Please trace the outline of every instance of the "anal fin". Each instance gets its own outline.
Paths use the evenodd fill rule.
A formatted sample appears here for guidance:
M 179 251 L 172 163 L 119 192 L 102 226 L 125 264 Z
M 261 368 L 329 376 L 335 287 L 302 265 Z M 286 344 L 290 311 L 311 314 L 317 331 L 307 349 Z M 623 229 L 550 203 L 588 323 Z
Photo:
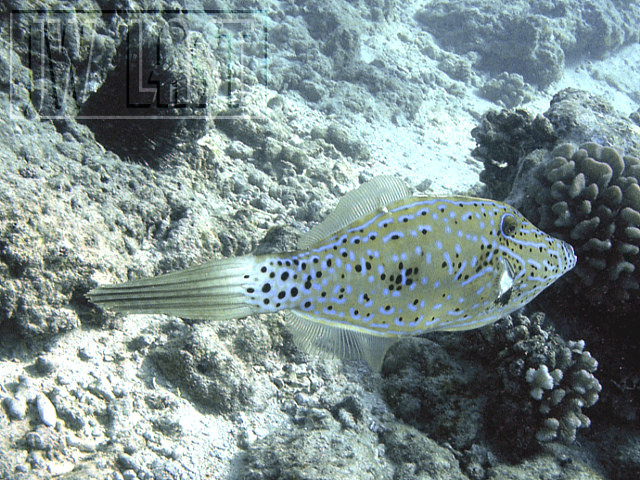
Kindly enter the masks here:
M 308 353 L 315 354 L 327 354 L 344 359 L 362 359 L 366 361 L 374 372 L 379 372 L 381 368 L 386 352 L 399 338 L 374 335 L 355 329 L 332 325 L 330 321 L 307 313 L 291 310 L 286 313 L 287 319 L 287 326 L 297 347 Z

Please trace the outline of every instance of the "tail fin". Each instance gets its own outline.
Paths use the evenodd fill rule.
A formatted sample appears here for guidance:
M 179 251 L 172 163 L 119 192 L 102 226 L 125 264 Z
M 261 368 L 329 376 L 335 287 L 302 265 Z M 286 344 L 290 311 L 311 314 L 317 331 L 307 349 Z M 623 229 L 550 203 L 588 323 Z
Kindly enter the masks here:
M 255 264 L 255 258 L 251 256 L 215 260 L 180 271 L 149 278 L 137 279 L 120 284 L 101 286 L 91 291 L 87 295 L 92 302 L 112 311 L 134 314 L 165 314 L 194 319 L 206 319 L 221 320 L 244 317 L 259 312 L 261 308 L 250 303 L 245 290 Z

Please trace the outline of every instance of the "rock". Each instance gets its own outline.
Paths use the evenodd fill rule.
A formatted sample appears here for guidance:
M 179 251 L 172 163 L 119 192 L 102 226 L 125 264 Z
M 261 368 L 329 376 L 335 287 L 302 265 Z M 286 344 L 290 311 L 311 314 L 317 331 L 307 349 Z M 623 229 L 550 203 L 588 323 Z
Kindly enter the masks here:
M 501 4 L 474 0 L 453 4 L 440 0 L 416 11 L 415 18 L 443 46 L 460 54 L 474 53 L 478 56 L 477 67 L 495 74 L 505 72 L 519 74 L 528 82 L 544 88 L 561 77 L 567 57 L 596 58 L 625 44 L 635 42 L 639 35 L 627 26 L 639 22 L 638 12 L 630 13 L 612 3 L 599 4 L 589 8 L 569 8 L 564 5 L 543 4 L 518 1 L 511 4 L 509 9 L 504 9 Z
M 55 425 L 57 420 L 56 409 L 46 395 L 39 393 L 36 397 L 36 406 L 39 418 L 42 423 L 47 426 L 51 427 Z
M 18 420 L 22 420 L 25 418 L 27 409 L 27 404 L 25 400 L 21 398 L 6 397 L 2 400 L 8 415 L 13 419 Z

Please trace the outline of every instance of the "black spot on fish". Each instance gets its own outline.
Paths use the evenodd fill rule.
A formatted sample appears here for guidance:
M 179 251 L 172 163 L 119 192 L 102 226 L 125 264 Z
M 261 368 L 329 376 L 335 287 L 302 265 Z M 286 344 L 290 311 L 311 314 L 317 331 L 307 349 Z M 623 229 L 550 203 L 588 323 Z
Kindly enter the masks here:
M 265 283 L 262 287 L 262 292 L 267 293 L 271 290 L 271 285 L 269 283 Z
M 298 295 L 298 291 L 297 287 L 292 287 L 290 291 L 292 297 L 296 297 Z
M 255 289 L 250 287 L 251 288 L 247 288 L 247 292 L 250 293 L 250 294 L 255 292 Z
M 263 273 L 266 273 L 267 272 L 267 268 L 266 266 L 262 266 L 260 271 Z
M 501 306 L 502 306 L 506 305 L 509 301 L 511 296 L 512 290 L 510 287 L 509 289 L 496 299 L 495 303 Z
M 281 299 L 285 298 L 286 295 L 285 291 L 280 291 L 278 294 L 278 298 Z
M 289 273 L 285 271 L 285 272 L 282 273 L 280 278 L 281 278 L 282 281 L 286 281 L 288 279 L 289 275 Z

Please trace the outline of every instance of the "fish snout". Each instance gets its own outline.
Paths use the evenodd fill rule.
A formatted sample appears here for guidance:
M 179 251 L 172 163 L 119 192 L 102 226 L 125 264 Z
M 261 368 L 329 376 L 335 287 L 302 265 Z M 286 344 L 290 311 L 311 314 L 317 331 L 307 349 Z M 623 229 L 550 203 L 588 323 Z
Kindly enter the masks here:
M 561 248 L 562 246 L 563 258 L 564 270 L 569 271 L 574 268 L 577 262 L 577 258 L 574 251 L 573 247 L 568 243 L 560 240 Z

